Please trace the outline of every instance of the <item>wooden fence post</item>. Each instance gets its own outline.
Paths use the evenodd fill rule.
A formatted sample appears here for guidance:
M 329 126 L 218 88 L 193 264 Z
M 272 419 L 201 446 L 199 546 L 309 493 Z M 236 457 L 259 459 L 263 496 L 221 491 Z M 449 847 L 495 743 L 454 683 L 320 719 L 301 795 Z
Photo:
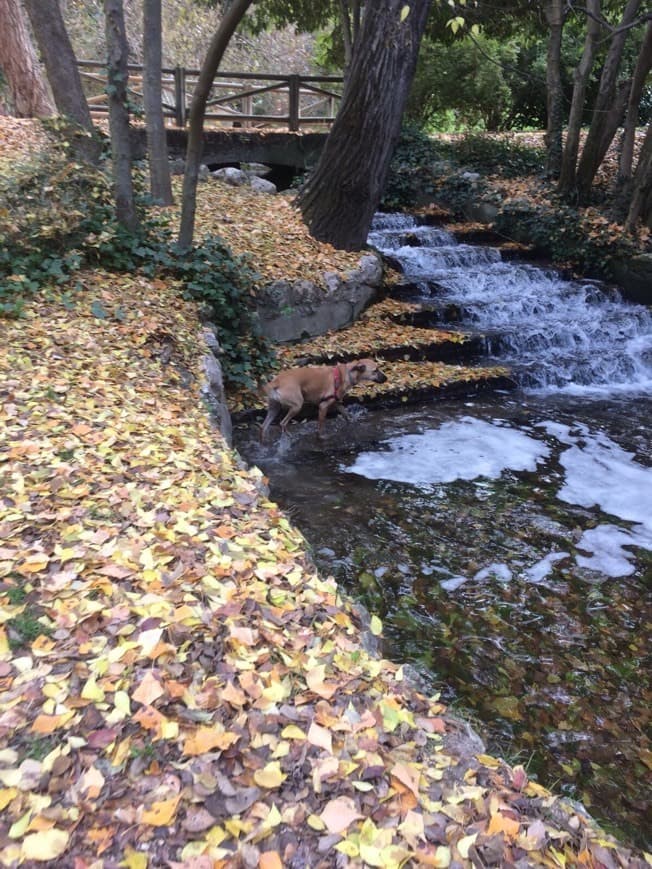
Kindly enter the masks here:
M 186 79 L 185 68 L 178 66 L 174 68 L 175 114 L 175 123 L 178 128 L 185 128 L 187 116 L 186 105 Z
M 295 132 L 299 130 L 300 122 L 300 79 L 299 75 L 292 75 L 288 77 L 289 93 L 289 130 Z

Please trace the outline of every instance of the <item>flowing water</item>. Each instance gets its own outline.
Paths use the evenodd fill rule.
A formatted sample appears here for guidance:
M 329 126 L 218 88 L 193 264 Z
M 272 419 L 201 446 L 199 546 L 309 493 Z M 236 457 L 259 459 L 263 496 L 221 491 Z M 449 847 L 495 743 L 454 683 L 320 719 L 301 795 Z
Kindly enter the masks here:
M 456 244 L 451 235 L 396 215 L 378 215 L 369 242 L 401 261 L 414 296 L 437 312 L 454 310 L 463 328 L 486 334 L 489 357 L 510 366 L 522 387 L 516 392 L 464 401 L 440 401 L 388 411 L 357 410 L 352 424 L 330 419 L 322 442 L 315 437 L 314 422 L 295 427 L 295 434 L 260 448 L 256 432 L 236 428 L 236 443 L 243 455 L 266 470 L 274 497 L 287 508 L 313 548 L 317 563 L 385 619 L 386 655 L 415 664 L 432 689 L 471 715 L 492 749 L 523 765 L 540 781 L 582 801 L 595 816 L 626 840 L 649 849 L 652 769 L 650 627 L 652 623 L 652 318 L 648 309 L 624 303 L 616 292 L 590 281 L 564 282 L 555 272 L 520 263 L 505 263 L 495 249 Z

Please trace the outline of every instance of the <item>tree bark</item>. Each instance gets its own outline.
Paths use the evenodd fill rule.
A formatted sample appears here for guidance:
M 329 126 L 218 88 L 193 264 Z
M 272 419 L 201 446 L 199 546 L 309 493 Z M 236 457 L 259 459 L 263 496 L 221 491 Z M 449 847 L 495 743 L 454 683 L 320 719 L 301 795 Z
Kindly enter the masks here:
M 635 136 L 641 99 L 649 72 L 652 68 L 652 20 L 647 25 L 646 32 L 640 50 L 632 80 L 626 113 L 619 167 L 619 186 L 631 178 L 632 170 Z
M 645 138 L 642 146 L 632 184 L 632 194 L 628 213 L 625 223 L 625 231 L 632 232 L 640 219 L 646 220 L 648 225 L 652 225 L 652 123 L 648 125 Z
M 143 86 L 151 195 L 157 203 L 166 206 L 173 202 L 166 134 L 162 104 L 161 68 L 162 64 L 162 41 L 161 0 L 144 0 L 143 6 L 144 66 Z
M 557 177 L 560 171 L 562 159 L 563 95 L 561 73 L 561 50 L 564 19 L 562 0 L 547 0 L 545 7 L 545 13 L 550 31 L 548 43 L 548 49 L 546 71 L 547 95 L 547 127 L 545 137 L 545 142 L 547 150 L 547 158 L 546 169 L 549 176 Z
M 592 119 L 579 162 L 577 170 L 577 186 L 579 202 L 585 203 L 588 199 L 593 181 L 622 118 L 630 85 L 618 88 L 617 80 L 622 58 L 624 45 L 629 32 L 628 27 L 634 20 L 640 6 L 641 0 L 628 0 L 621 22 L 613 36 L 605 59 L 596 100 L 593 109 Z
M 128 53 L 122 0 L 104 0 L 104 4 L 107 56 L 107 74 L 109 97 L 109 116 L 112 158 L 112 167 L 117 220 L 130 232 L 137 232 L 139 224 L 135 204 L 131 171 L 132 163 L 127 87 L 128 75 Z
M 97 163 L 100 157 L 101 145 L 95 133 L 88 105 L 83 91 L 74 53 L 63 20 L 58 0 L 54 0 L 44 3 L 39 0 L 23 0 L 43 60 L 58 112 L 71 121 L 80 131 L 73 139 L 73 147 L 78 158 L 86 162 Z
M 190 247 L 193 241 L 196 207 L 196 194 L 203 142 L 203 124 L 206 106 L 215 75 L 231 37 L 253 0 L 233 0 L 224 15 L 207 51 L 194 92 L 189 114 L 189 124 L 182 198 L 182 210 L 178 243 L 180 248 L 185 249 Z
M 587 0 L 587 25 L 585 41 L 582 56 L 574 72 L 574 84 L 565 145 L 563 152 L 558 188 L 559 192 L 567 197 L 575 194 L 577 161 L 583 112 L 585 107 L 586 91 L 589 79 L 593 66 L 597 44 L 600 33 L 600 0 Z
M 341 106 L 314 172 L 300 193 L 297 202 L 312 236 L 342 249 L 359 249 L 365 244 L 371 220 L 380 200 L 390 162 L 399 133 L 404 108 L 414 74 L 420 42 L 432 0 L 387 0 L 381 4 L 367 4 L 356 49 L 345 87 Z
M 17 117 L 46 117 L 54 114 L 54 106 L 39 64 L 30 34 L 27 20 L 19 0 L 0 0 L 0 20 L 3 24 L 0 28 L 0 67 L 8 84 L 11 97 L 11 109 Z

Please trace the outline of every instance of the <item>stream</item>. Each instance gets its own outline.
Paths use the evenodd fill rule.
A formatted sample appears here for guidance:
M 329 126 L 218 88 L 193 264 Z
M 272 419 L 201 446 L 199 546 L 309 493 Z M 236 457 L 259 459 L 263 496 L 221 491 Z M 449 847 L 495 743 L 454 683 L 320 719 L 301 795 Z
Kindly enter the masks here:
M 235 444 L 242 455 L 267 473 L 273 498 L 286 509 L 311 545 L 317 565 L 384 620 L 384 655 L 415 666 L 429 688 L 470 719 L 492 751 L 524 766 L 539 782 L 583 803 L 605 828 L 636 846 L 651 849 L 652 769 L 650 629 L 652 618 L 652 316 L 647 308 L 624 303 L 617 292 L 592 281 L 563 281 L 556 272 L 517 262 L 504 262 L 496 249 L 459 244 L 445 231 L 419 225 L 405 215 L 377 215 L 368 241 L 401 262 L 411 297 L 430 307 L 437 319 L 454 310 L 457 327 L 486 336 L 487 357 L 481 364 L 509 364 L 520 385 L 518 391 L 383 410 L 352 409 L 353 422 L 329 418 L 322 441 L 316 438 L 314 421 L 291 426 L 291 436 L 280 438 L 276 428 L 264 448 L 258 442 L 258 427 L 236 427 Z

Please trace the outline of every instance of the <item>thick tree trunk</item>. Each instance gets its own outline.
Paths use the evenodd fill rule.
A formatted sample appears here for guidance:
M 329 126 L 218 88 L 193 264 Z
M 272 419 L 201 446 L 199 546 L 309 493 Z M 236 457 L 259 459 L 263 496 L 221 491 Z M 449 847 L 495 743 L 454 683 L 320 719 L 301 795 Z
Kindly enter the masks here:
M 127 105 L 128 55 L 122 0 L 104 0 L 105 23 L 107 52 L 107 73 L 109 97 L 109 115 L 112 157 L 112 166 L 117 219 L 128 231 L 135 232 L 138 228 L 138 219 L 135 206 L 131 169 L 132 163 L 130 136 L 129 113 Z
M 629 25 L 634 21 L 642 0 L 628 0 L 621 22 L 612 39 L 604 64 L 590 126 L 577 169 L 577 186 L 579 201 L 586 202 L 589 196 L 593 180 L 619 125 L 622 120 L 630 85 L 618 87 L 617 81 Z
M 58 112 L 82 131 L 73 138 L 73 146 L 78 157 L 85 161 L 95 163 L 100 159 L 101 145 L 95 134 L 89 108 L 83 91 L 74 53 L 63 20 L 58 0 L 54 0 L 44 3 L 39 0 L 23 0 L 44 63 Z
M 561 168 L 562 154 L 563 106 L 563 94 L 561 74 L 561 50 L 564 19 L 562 0 L 548 0 L 545 4 L 545 12 L 550 32 L 549 37 L 546 72 L 547 94 L 547 128 L 545 138 L 545 142 L 547 150 L 547 158 L 546 171 L 552 177 L 557 177 Z
M 600 33 L 600 0 L 587 0 L 587 27 L 583 53 L 574 73 L 574 85 L 565 146 L 563 152 L 558 188 L 560 193 L 567 197 L 575 194 L 576 171 L 583 111 L 585 107 L 586 90 L 592 69 L 598 40 Z
M 33 46 L 27 21 L 20 0 L 0 0 L 0 69 L 8 84 L 11 97 L 11 109 L 17 117 L 46 117 L 54 114 L 54 107 Z
M 646 220 L 649 226 L 652 222 L 652 122 L 648 127 L 632 182 L 632 192 L 629 210 L 625 224 L 626 231 L 632 232 L 640 219 Z
M 153 199 L 161 205 L 171 205 L 173 201 L 166 135 L 162 105 L 161 67 L 162 63 L 162 43 L 161 0 L 144 0 L 143 7 L 144 59 L 144 77 L 143 84 L 150 180 L 150 189 Z
M 372 217 L 380 200 L 390 162 L 399 133 L 404 108 L 414 74 L 420 42 L 432 0 L 389 0 L 381 4 L 366 5 L 358 44 L 346 84 L 341 106 L 315 171 L 299 194 L 298 203 L 312 236 L 342 249 L 359 249 L 365 244 Z
M 626 112 L 619 168 L 619 187 L 631 178 L 632 171 L 635 137 L 641 100 L 648 75 L 652 67 L 652 20 L 647 25 L 646 32 L 640 50 L 632 80 Z
M 189 115 L 189 125 L 182 198 L 182 210 L 178 243 L 182 249 L 189 248 L 193 241 L 196 206 L 196 194 L 203 142 L 203 124 L 206 106 L 215 75 L 233 33 L 253 0 L 233 0 L 223 17 L 207 51 L 195 89 Z

